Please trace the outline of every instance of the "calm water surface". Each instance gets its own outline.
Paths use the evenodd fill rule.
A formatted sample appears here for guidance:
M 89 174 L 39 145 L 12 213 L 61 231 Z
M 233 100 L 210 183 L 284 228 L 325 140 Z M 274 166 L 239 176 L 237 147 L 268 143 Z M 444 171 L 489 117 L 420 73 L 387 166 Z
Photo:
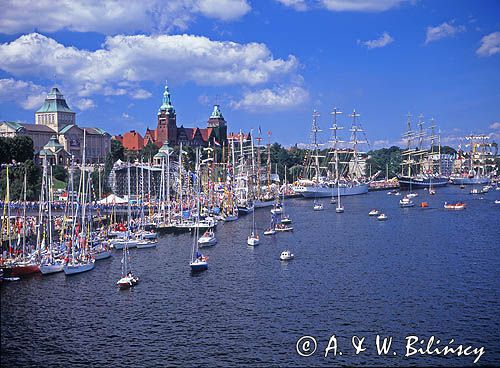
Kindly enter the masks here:
M 296 231 L 261 238 L 261 245 L 254 248 L 245 245 L 251 226 L 251 215 L 236 222 L 219 225 L 217 231 L 218 245 L 203 252 L 211 257 L 209 271 L 192 276 L 189 267 L 192 239 L 189 234 L 162 237 L 156 249 L 131 250 L 132 264 L 142 281 L 134 290 L 118 291 L 115 284 L 120 274 L 121 253 L 116 252 L 112 259 L 99 261 L 92 272 L 70 277 L 61 274 L 34 277 L 1 285 L 1 365 L 7 367 L 30 366 L 285 366 L 379 365 L 472 365 L 473 357 L 405 356 L 405 336 L 415 335 L 427 340 L 432 334 L 446 343 L 453 338 L 456 342 L 486 349 L 479 363 L 500 365 L 500 251 L 500 205 L 493 204 L 500 192 L 490 192 L 481 200 L 456 187 L 442 188 L 430 199 L 424 190 L 415 201 L 428 200 L 431 208 L 399 209 L 398 198 L 379 192 L 343 199 L 346 212 L 338 215 L 328 199 L 323 199 L 325 211 L 312 211 L 312 201 L 297 199 L 286 201 Z M 319 349 L 311 358 L 300 357 L 296 351 L 296 342 L 303 334 L 316 337 Z M 377 334 L 394 337 L 392 349 L 398 356 L 377 356 L 374 340 Z M 341 356 L 324 358 L 324 350 L 332 334 L 337 336 Z M 366 351 L 356 356 L 350 342 L 352 335 L 366 336 Z M 443 202 L 464 199 L 469 207 L 464 211 L 444 211 Z M 257 225 L 262 232 L 270 220 L 269 209 L 256 210 Z M 389 216 L 389 221 L 381 222 L 367 216 L 371 208 L 378 208 Z M 287 264 L 278 261 L 279 253 L 289 247 L 297 257 Z

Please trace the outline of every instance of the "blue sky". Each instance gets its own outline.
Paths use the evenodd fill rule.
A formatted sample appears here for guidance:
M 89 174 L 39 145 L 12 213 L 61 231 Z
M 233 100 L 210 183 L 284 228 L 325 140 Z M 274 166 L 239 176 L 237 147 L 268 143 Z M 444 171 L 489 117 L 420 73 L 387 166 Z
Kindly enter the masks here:
M 51 1 L 38 1 L 28 8 L 8 0 L 0 19 L 0 120 L 34 122 L 34 113 L 53 84 L 58 86 L 76 112 L 78 125 L 101 127 L 114 134 L 156 126 L 156 113 L 161 101 L 165 79 L 168 79 L 180 126 L 204 126 L 215 102 L 219 103 L 232 131 L 256 129 L 273 132 L 272 140 L 288 145 L 308 142 L 312 109 L 320 111 L 319 126 L 324 129 L 323 141 L 328 139 L 329 112 L 336 106 L 344 112 L 343 124 L 348 125 L 347 113 L 357 110 L 372 146 L 379 147 L 398 143 L 405 126 L 407 111 L 416 116 L 422 112 L 427 122 L 433 116 L 441 130 L 444 143 L 457 144 L 459 136 L 470 133 L 488 133 L 499 142 L 500 138 L 500 2 L 493 0 L 474 1 L 332 0 L 172 0 L 167 3 L 156 0 L 130 1 L 61 1 L 57 8 Z

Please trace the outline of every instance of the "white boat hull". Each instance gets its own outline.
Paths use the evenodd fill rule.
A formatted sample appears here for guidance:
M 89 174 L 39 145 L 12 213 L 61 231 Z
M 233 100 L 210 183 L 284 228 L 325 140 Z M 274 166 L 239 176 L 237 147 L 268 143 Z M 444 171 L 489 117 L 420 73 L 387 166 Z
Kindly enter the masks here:
M 247 239 L 247 244 L 251 246 L 254 246 L 259 245 L 260 241 L 258 238 L 251 238 L 251 237 Z
M 62 263 L 55 263 L 53 264 L 44 264 L 40 265 L 40 272 L 45 275 L 50 274 L 61 272 L 62 272 L 64 268 L 64 264 Z
M 198 241 L 199 247 L 206 247 L 215 245 L 217 243 L 217 239 L 214 237 L 200 237 Z
M 93 255 L 96 261 L 106 259 L 112 256 L 112 254 L 110 250 L 106 250 L 104 251 L 93 253 Z
M 71 275 L 89 271 L 93 269 L 95 265 L 94 261 L 87 263 L 68 264 L 64 266 L 64 271 L 66 275 Z
M 317 198 L 337 196 L 338 192 L 337 187 L 319 186 L 295 186 L 293 189 L 295 193 L 300 194 L 307 198 Z M 367 184 L 362 184 L 354 186 L 340 187 L 340 196 L 344 196 L 357 195 L 368 193 L 369 185 Z
M 156 241 L 146 240 L 148 241 L 141 241 L 136 244 L 136 248 L 139 249 L 143 249 L 152 248 L 156 247 L 157 243 Z

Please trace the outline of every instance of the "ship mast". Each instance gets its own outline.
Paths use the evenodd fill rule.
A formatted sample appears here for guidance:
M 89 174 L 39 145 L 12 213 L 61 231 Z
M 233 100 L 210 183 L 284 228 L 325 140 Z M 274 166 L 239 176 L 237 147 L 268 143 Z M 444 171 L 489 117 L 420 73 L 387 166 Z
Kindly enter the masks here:
M 359 167 L 359 154 L 363 152 L 358 152 L 358 145 L 367 143 L 367 140 L 358 140 L 358 133 L 363 132 L 363 130 L 359 124 L 356 120 L 356 118 L 360 117 L 360 114 L 356 113 L 355 108 L 352 114 L 349 115 L 349 117 L 352 117 L 353 121 L 350 131 L 352 132 L 350 144 L 352 144 L 353 152 L 352 151 L 354 163 L 353 168 L 353 173 L 350 173 L 352 177 L 356 176 L 356 172 Z
M 407 169 L 407 176 L 410 177 L 411 175 L 411 167 L 413 162 L 412 155 L 414 151 L 412 148 L 413 141 L 415 137 L 415 132 L 411 129 L 412 119 L 411 121 L 412 116 L 408 111 L 407 118 L 407 131 L 403 134 L 402 138 L 406 141 L 406 149 L 402 152 L 403 160 L 401 166 L 402 170 L 401 171 L 401 175 L 404 176 L 405 174 L 405 165 Z
M 329 152 L 334 154 L 334 161 L 331 161 L 332 164 L 335 164 L 335 178 L 338 185 L 339 181 L 338 159 L 339 149 L 340 149 L 339 144 L 344 142 L 338 137 L 338 131 L 344 128 L 337 125 L 337 116 L 343 113 L 337 110 L 336 106 L 333 111 L 329 114 L 333 116 L 333 124 L 331 128 L 332 132 L 332 139 L 330 142 L 332 145 L 332 150 Z
M 315 169 L 316 183 L 320 183 L 319 182 L 320 169 L 319 158 L 324 157 L 319 155 L 319 147 L 320 145 L 317 138 L 317 133 L 322 131 L 318 128 L 317 119 L 320 115 L 316 110 L 314 110 L 312 116 L 312 122 L 311 135 L 312 149 L 313 153 L 312 158 L 314 158 L 315 162 Z

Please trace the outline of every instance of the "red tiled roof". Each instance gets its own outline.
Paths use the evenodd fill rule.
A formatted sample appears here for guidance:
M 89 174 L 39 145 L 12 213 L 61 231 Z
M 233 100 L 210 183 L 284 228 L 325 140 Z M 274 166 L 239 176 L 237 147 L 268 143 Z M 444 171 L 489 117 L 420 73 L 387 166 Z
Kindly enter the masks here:
M 204 141 L 207 142 L 210 136 L 213 129 L 214 128 L 201 128 L 203 129 L 199 129 L 201 134 Z

